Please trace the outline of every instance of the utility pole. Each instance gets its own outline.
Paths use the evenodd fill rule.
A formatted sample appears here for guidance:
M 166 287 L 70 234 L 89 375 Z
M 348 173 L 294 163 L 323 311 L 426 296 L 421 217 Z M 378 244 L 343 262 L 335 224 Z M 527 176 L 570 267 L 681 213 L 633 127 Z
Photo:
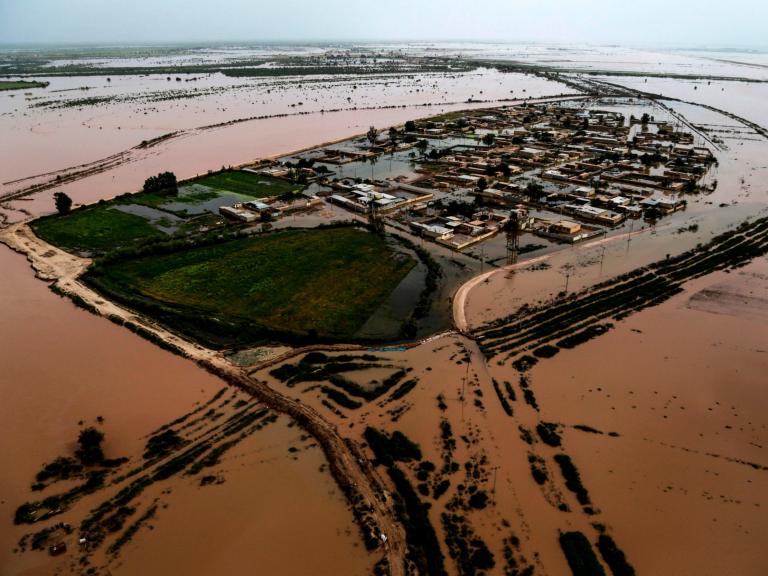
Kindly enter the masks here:
M 605 246 L 602 246 L 601 249 L 600 269 L 600 277 L 602 276 L 603 272 L 603 265 L 606 248 Z

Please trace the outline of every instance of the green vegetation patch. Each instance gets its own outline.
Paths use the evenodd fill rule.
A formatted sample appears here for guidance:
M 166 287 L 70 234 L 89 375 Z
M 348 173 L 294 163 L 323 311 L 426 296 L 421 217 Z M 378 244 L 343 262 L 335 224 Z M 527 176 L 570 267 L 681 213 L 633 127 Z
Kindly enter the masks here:
M 223 171 L 205 176 L 195 181 L 196 184 L 200 184 L 210 188 L 251 196 L 255 198 L 266 198 L 301 191 L 303 186 L 285 180 L 244 171 Z
M 97 205 L 91 207 L 80 209 L 65 215 L 41 218 L 32 223 L 33 229 L 37 235 L 47 242 L 71 252 L 102 253 L 135 244 L 142 240 L 167 236 L 155 227 L 147 220 L 139 216 Z
M 0 91 L 5 91 L 25 89 L 40 88 L 47 87 L 49 83 L 48 82 L 28 81 L 4 81 L 0 80 Z
M 412 258 L 394 252 L 383 237 L 350 227 L 324 229 L 279 231 L 268 235 L 243 238 L 173 252 L 106 262 L 87 275 L 87 280 L 103 292 L 135 308 L 157 315 L 166 324 L 210 345 L 237 345 L 276 335 L 334 339 L 350 339 L 416 264 Z

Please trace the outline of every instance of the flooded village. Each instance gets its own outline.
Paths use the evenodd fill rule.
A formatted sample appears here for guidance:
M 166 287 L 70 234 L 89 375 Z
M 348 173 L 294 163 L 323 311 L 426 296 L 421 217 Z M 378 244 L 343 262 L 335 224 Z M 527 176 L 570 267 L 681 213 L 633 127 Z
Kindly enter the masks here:
M 645 93 L 634 75 L 619 90 L 610 76 L 532 69 L 445 53 L 434 59 L 412 46 L 387 51 L 364 47 L 301 54 L 237 54 L 236 77 L 255 69 L 252 84 L 198 96 L 222 125 L 194 127 L 196 113 L 182 113 L 176 129 L 90 164 L 13 174 L 0 188 L 2 288 L 10 306 L 1 323 L 4 403 L 0 413 L 19 432 L 0 443 L 2 459 L 16 462 L 2 482 L 0 573 L 18 574 L 251 573 L 255 565 L 267 573 L 585 575 L 760 573 L 764 565 L 765 419 L 759 409 L 764 393 L 768 207 L 766 137 L 743 117 Z M 89 113 L 129 126 L 136 101 L 110 100 L 64 108 L 62 127 Z M 27 94 L 22 115 L 19 100 L 0 96 L 0 125 L 29 126 L 37 96 Z M 230 98 L 240 117 L 229 124 L 220 98 Z M 180 103 L 158 101 L 157 119 Z M 58 89 L 56 76 L 29 91 Z M 69 72 L 94 72 L 75 58 Z M 24 133 L 19 156 L 36 140 Z M 109 85 L 124 81 L 111 66 Z M 245 94 L 265 101 L 245 106 Z M 138 74 L 125 82 L 150 82 Z

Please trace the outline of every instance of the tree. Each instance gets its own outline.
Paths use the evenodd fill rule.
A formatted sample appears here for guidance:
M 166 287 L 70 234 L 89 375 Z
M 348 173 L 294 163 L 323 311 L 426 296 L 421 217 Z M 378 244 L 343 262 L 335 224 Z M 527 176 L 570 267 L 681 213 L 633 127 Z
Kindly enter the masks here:
M 104 455 L 101 446 L 104 436 L 102 432 L 93 427 L 89 427 L 81 430 L 78 439 L 79 446 L 75 453 L 82 464 L 86 466 L 101 463 L 104 459 Z
M 537 182 L 530 181 L 526 188 L 526 194 L 533 199 L 537 199 L 544 195 L 544 190 L 542 185 Z
M 66 214 L 71 210 L 72 202 L 71 198 L 63 192 L 57 192 L 53 194 L 55 203 L 55 207 L 60 214 Z
M 177 180 L 175 174 L 167 171 L 154 176 L 149 177 L 145 182 L 142 190 L 147 193 L 152 193 L 164 196 L 176 195 L 178 192 Z
M 481 177 L 477 182 L 477 186 L 480 191 L 482 191 L 486 189 L 488 185 L 487 181 L 485 178 Z
M 490 133 L 485 134 L 482 139 L 483 144 L 490 147 L 494 145 L 496 140 L 496 137 L 494 133 L 488 132 Z
M 378 133 L 377 129 L 373 126 L 371 126 L 368 131 L 366 135 L 366 137 L 369 142 L 371 146 L 374 146 L 377 140 L 378 134 Z
M 410 120 L 405 123 L 404 128 L 406 132 L 414 132 L 416 129 L 416 125 L 414 121 Z
M 399 136 L 399 132 L 398 131 L 395 127 L 391 127 L 388 134 L 390 140 L 393 145 L 395 144 Z
M 416 148 L 421 152 L 422 156 L 426 151 L 429 145 L 428 141 L 425 139 L 421 139 L 423 140 L 419 140 L 416 144 Z

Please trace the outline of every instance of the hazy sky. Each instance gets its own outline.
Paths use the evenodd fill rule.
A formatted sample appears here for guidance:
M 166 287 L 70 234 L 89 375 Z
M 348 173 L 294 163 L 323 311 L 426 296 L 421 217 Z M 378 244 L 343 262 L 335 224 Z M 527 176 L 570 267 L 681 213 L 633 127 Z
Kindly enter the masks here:
M 267 2 L 263 0 L 0 0 L 0 43 L 99 42 L 233 40 L 273 41 L 278 40 L 419 40 L 471 39 L 495 41 L 545 41 L 640 44 L 735 46 L 767 46 L 768 0 L 646 0 L 639 2 L 627 0 L 275 0 Z

